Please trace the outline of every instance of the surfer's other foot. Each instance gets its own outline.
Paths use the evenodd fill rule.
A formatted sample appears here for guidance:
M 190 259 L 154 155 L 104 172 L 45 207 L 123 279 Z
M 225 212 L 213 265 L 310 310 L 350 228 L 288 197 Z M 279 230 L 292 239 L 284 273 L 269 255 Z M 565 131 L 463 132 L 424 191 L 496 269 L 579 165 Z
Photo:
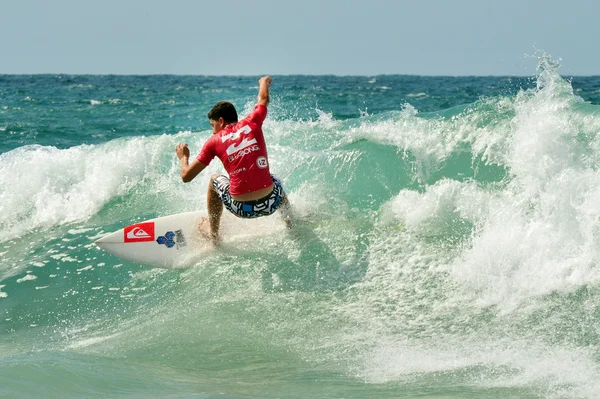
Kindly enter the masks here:
M 287 229 L 292 229 L 293 225 L 291 218 L 288 216 L 284 217 L 283 216 L 283 220 L 285 224 Z
M 218 232 L 215 233 L 211 231 L 210 227 L 210 223 L 206 217 L 201 217 L 198 221 L 197 226 L 199 233 L 208 241 L 212 242 L 214 246 L 219 246 L 219 237 Z

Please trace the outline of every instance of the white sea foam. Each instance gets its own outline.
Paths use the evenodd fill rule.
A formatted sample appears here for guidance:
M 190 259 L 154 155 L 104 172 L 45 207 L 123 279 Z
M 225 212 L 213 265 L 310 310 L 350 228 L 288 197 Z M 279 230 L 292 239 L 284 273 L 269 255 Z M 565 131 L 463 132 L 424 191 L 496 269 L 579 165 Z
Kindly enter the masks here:
M 599 116 L 577 111 L 583 102 L 573 94 L 571 86 L 551 68 L 542 70 L 535 90 L 521 91 L 515 98 L 487 100 L 473 107 L 490 107 L 512 117 L 482 124 L 483 112 L 467 111 L 451 119 L 425 119 L 408 106 L 392 120 L 368 121 L 350 130 L 347 143 L 359 138 L 397 147 L 400 156 L 409 151 L 416 159 L 424 178 L 452 155 L 466 149 L 488 161 L 502 166 L 507 173 L 503 181 L 492 184 L 469 179 L 441 179 L 418 190 L 403 189 L 380 209 L 378 222 L 370 237 L 368 269 L 363 280 L 354 286 L 359 300 L 338 305 L 334 315 L 343 314 L 356 325 L 355 335 L 335 337 L 341 348 L 324 356 L 333 362 L 347 361 L 346 352 L 360 353 L 351 365 L 352 374 L 373 383 L 412 380 L 441 373 L 468 385 L 533 389 L 547 397 L 594 397 L 599 390 L 600 373 L 593 348 L 578 345 L 577 334 L 561 323 L 571 320 L 574 329 L 596 330 L 593 302 L 588 305 L 586 315 L 566 315 L 569 294 L 600 284 L 600 228 L 600 173 L 596 165 L 600 159 Z M 562 331 L 561 339 L 555 339 L 557 324 Z
M 28 274 L 23 277 L 19 279 L 16 280 L 17 283 L 23 283 L 21 282 L 36 280 L 37 278 L 38 277 L 32 274 Z
M 557 348 L 539 343 L 517 340 L 506 340 L 482 341 L 472 336 L 469 341 L 448 339 L 445 345 L 428 341 L 378 342 L 374 349 L 364 358 L 363 369 L 355 371 L 362 377 L 371 382 L 378 383 L 401 380 L 415 380 L 420 375 L 430 375 L 438 373 L 456 373 L 456 382 L 485 388 L 498 387 L 511 388 L 525 387 L 545 392 L 545 397 L 592 397 L 600 388 L 598 381 L 598 372 L 592 355 L 589 350 L 581 349 Z M 470 370 L 463 374 L 461 370 Z
M 74 235 L 79 235 L 95 230 L 92 228 L 81 228 L 77 229 L 70 229 L 68 232 L 69 234 Z
M 106 335 L 108 336 L 93 337 L 79 340 L 68 345 L 68 349 L 80 349 L 95 345 L 116 338 L 121 334 L 117 333 L 116 334 Z
M 0 203 L 0 226 L 6 233 L 0 239 L 5 240 L 13 236 L 37 229 L 78 221 L 84 221 L 96 213 L 110 200 L 133 192 L 139 184 L 150 184 L 149 189 L 154 193 L 171 193 L 163 198 L 165 212 L 174 213 L 192 208 L 202 203 L 203 198 L 191 199 L 183 203 L 178 198 L 189 197 L 191 185 L 183 185 L 177 179 L 176 159 L 173 149 L 177 141 L 187 139 L 168 136 L 158 136 L 147 138 L 132 138 L 119 140 L 96 146 L 85 145 L 64 149 L 34 145 L 21 147 L 0 155 L 0 185 L 3 199 Z M 147 193 L 142 197 L 134 197 L 130 206 L 147 201 Z M 80 234 L 90 230 L 72 229 L 69 234 Z M 171 161 L 165 165 L 163 160 L 166 156 Z M 175 204 L 179 205 L 180 209 L 168 208 Z M 210 169 L 217 170 L 212 164 Z M 29 183 L 23 186 L 25 180 Z M 197 190 L 202 194 L 204 190 Z
M 411 93 L 407 94 L 407 97 L 410 98 L 415 98 L 426 97 L 427 95 L 428 94 L 424 92 L 421 92 L 417 93 Z

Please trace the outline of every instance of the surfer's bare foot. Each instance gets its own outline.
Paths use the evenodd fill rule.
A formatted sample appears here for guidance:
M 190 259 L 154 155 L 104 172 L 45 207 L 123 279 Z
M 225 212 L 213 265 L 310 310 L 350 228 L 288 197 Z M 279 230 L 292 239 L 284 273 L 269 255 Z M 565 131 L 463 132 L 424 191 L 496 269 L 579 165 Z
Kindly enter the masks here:
M 292 222 L 291 218 L 288 216 L 284 216 L 283 219 L 284 223 L 285 222 L 287 229 L 291 229 L 293 225 Z
M 207 241 L 211 241 L 215 246 L 219 245 L 219 241 L 218 232 L 216 233 L 212 232 L 210 228 L 210 223 L 206 217 L 202 217 L 198 220 L 197 227 L 199 232 Z

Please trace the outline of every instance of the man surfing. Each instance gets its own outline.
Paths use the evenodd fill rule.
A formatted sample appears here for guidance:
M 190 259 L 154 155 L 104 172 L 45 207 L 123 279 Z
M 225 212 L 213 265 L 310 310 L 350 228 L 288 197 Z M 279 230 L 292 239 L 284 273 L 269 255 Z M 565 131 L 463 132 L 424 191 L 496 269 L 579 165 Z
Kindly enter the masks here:
M 281 180 L 270 172 L 266 145 L 262 129 L 262 125 L 267 115 L 267 107 L 270 100 L 268 91 L 273 79 L 269 76 L 264 76 L 259 81 L 258 102 L 253 112 L 240 121 L 234 106 L 228 102 L 222 101 L 216 104 L 207 115 L 212 127 L 212 135 L 205 143 L 196 159 L 189 163 L 190 152 L 187 144 L 177 144 L 175 151 L 180 161 L 182 182 L 190 182 L 203 170 L 208 166 L 214 157 L 219 157 L 229 176 L 217 174 L 211 175 L 207 196 L 208 219 L 209 229 L 206 229 L 206 219 L 200 222 L 199 229 L 210 230 L 206 233 L 216 246 L 219 242 L 219 227 L 223 206 L 235 215 L 242 218 L 253 218 L 270 215 L 280 207 L 283 212 L 283 218 L 289 228 L 291 227 L 290 208 Z

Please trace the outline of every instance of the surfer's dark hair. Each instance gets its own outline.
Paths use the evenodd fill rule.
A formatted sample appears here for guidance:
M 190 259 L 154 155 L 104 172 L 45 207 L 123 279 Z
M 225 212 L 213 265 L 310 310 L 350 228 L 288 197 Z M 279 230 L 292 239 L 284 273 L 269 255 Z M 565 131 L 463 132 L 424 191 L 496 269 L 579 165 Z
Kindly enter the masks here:
M 225 122 L 230 123 L 238 122 L 238 117 L 237 112 L 234 106 L 230 103 L 225 101 L 221 101 L 216 104 L 210 111 L 208 114 L 208 119 L 218 121 L 222 117 Z

